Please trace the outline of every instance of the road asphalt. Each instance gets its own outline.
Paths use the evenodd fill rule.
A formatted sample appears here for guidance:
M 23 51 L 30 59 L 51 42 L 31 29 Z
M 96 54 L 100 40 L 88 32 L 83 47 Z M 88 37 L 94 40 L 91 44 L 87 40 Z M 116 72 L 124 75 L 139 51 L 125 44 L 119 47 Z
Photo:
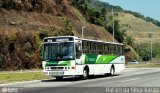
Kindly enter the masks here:
M 86 80 L 81 80 L 77 77 L 78 78 L 72 77 L 68 77 L 63 80 L 59 81 L 55 80 L 55 78 L 47 80 L 38 80 L 34 81 L 17 83 L 5 84 L 0 84 L 1 89 L 0 92 L 4 92 L 5 88 L 8 92 L 29 93 L 160 93 L 160 68 L 126 68 L 125 70 L 120 73 L 118 73 L 114 76 L 113 77 L 108 75 L 109 76 L 99 75 L 95 76 L 90 78 Z

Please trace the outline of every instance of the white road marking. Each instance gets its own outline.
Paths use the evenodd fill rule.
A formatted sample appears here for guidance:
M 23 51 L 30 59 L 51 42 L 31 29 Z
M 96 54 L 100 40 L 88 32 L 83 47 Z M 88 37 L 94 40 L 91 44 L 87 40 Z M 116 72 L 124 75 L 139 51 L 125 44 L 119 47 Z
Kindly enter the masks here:
M 133 78 L 129 79 L 121 81 L 121 82 L 125 83 L 123 82 L 129 82 L 141 79 L 139 78 Z

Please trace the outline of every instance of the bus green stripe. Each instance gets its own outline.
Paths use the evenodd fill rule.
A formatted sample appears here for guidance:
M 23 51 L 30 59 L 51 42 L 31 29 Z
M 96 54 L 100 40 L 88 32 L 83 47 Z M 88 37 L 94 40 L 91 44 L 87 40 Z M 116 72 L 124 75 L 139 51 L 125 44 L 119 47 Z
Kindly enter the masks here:
M 57 61 L 47 61 L 46 66 L 55 66 L 59 63 Z
M 71 66 L 71 61 L 60 61 L 58 65 L 61 66 Z
M 86 54 L 85 64 L 96 64 L 97 56 L 99 55 L 93 54 Z
M 85 60 L 85 64 L 108 64 L 118 57 L 119 56 L 111 55 L 100 55 L 100 57 L 97 56 L 99 55 L 93 54 L 86 54 Z
M 71 61 L 47 61 L 46 66 L 71 66 Z
M 98 59 L 96 63 L 99 64 L 108 64 L 109 63 L 116 58 L 117 58 L 117 56 L 111 55 L 101 55 Z

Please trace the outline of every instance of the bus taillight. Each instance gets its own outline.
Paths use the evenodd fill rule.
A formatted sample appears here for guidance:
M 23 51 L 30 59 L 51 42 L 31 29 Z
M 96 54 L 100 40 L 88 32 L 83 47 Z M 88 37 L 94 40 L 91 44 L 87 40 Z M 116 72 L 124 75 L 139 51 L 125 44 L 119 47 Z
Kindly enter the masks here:
M 75 69 L 75 67 L 71 67 L 71 69 Z

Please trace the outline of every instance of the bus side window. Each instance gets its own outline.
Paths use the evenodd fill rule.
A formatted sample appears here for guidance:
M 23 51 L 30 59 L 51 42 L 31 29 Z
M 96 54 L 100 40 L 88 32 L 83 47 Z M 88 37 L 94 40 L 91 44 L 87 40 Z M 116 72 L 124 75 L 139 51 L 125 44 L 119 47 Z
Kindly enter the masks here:
M 80 43 L 76 43 L 76 58 L 79 59 L 80 58 L 82 53 L 81 44 Z
M 89 54 L 87 53 L 89 53 L 89 49 L 90 45 L 89 42 L 82 42 L 82 47 L 83 53 Z

